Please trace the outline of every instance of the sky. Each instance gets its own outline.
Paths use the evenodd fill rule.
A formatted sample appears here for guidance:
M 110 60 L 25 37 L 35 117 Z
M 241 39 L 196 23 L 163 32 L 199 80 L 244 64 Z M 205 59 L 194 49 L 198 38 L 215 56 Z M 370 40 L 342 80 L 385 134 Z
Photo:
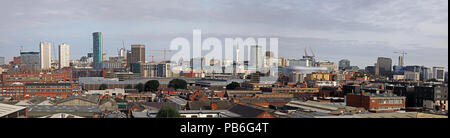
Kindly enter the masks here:
M 22 45 L 24 51 L 39 51 L 39 42 L 44 41 L 52 42 L 56 45 L 63 43 L 71 45 L 71 59 L 77 59 L 92 51 L 92 32 L 103 32 L 104 51 L 109 57 L 117 55 L 117 50 L 125 45 L 128 50 L 131 44 L 145 44 L 147 50 L 157 50 L 169 47 L 171 40 L 177 37 L 192 38 L 192 30 L 197 29 L 202 29 L 202 37 L 215 37 L 219 38 L 232 37 L 274 37 L 279 38 L 279 56 L 290 58 L 302 58 L 305 47 L 311 47 L 318 59 L 337 62 L 342 59 L 349 59 L 353 65 L 363 68 L 374 64 L 378 57 L 388 57 L 393 59 L 393 65 L 397 64 L 399 55 L 393 52 L 404 51 L 408 53 L 405 58 L 406 65 L 442 66 L 448 68 L 448 0 L 442 0 L 19 0 L 0 0 L 0 56 L 4 56 L 9 61 L 15 56 L 19 56 L 19 51 Z M 146 51 L 148 55 L 162 55 L 162 53 Z

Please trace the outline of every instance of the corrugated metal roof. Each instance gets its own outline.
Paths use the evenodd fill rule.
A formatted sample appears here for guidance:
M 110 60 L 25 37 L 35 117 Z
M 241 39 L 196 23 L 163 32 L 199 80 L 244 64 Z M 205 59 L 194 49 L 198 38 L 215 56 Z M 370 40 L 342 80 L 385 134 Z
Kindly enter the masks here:
M 2 117 L 9 114 L 25 109 L 27 107 L 19 106 L 12 105 L 0 103 L 0 117 Z

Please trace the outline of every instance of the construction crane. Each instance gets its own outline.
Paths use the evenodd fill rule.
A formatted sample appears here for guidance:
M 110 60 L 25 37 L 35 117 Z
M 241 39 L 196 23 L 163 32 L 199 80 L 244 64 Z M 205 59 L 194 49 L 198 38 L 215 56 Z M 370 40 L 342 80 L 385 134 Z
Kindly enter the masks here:
M 311 54 L 312 52 L 312 57 L 315 57 L 315 54 L 311 47 L 309 47 Z M 305 47 L 304 52 L 306 54 L 304 54 L 307 58 L 309 56 L 307 52 L 307 47 Z
M 393 52 L 397 54 L 402 54 L 403 57 L 405 57 L 405 55 L 409 54 L 404 51 L 400 51 L 402 52 Z
M 405 55 L 409 54 L 403 51 L 400 52 L 395 52 L 393 53 L 400 54 L 401 54 L 401 57 L 399 57 L 399 66 L 403 66 L 404 62 L 404 59 Z
M 173 52 L 173 50 L 170 50 L 165 49 L 161 50 L 148 50 L 150 51 L 163 52 L 164 60 L 165 62 L 166 60 L 167 51 L 168 52 Z
M 157 56 L 164 56 L 162 55 L 150 55 L 148 56 L 152 58 L 152 62 L 154 62 L 154 57 Z

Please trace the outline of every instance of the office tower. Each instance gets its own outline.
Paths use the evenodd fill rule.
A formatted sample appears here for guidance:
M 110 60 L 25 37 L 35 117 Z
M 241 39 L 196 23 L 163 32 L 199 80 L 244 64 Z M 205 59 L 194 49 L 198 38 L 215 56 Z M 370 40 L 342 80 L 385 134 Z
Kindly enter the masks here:
M 403 56 L 399 56 L 398 66 L 403 66 L 404 65 L 404 61 L 402 60 L 404 60 Z
M 170 68 L 170 64 L 168 63 L 161 63 L 157 65 L 157 77 L 172 77 L 172 74 Z
M 262 52 L 262 47 L 260 46 L 251 46 L 250 57 L 251 55 L 250 60 L 250 65 L 248 65 L 256 68 L 254 69 L 260 69 L 258 68 L 262 67 L 263 61 L 264 56 Z
M 127 59 L 126 57 L 127 68 L 130 68 L 132 61 L 131 63 L 132 52 L 129 50 L 127 50 L 126 55 Z
M 435 80 L 443 82 L 445 79 L 445 68 L 443 67 L 433 67 L 433 79 L 437 79 Z
M 339 70 L 343 70 L 351 68 L 350 67 L 350 61 L 346 59 L 342 59 L 344 60 L 340 60 L 339 63 Z
M 100 63 L 104 60 L 102 59 L 103 55 L 103 40 L 102 33 L 100 32 L 94 32 L 93 35 L 93 54 L 94 60 L 93 65 L 94 63 L 94 68 L 99 69 L 100 67 Z
M 131 48 L 131 63 L 145 63 L 145 45 L 141 44 L 139 45 L 132 45 Z
M 59 45 L 59 67 L 60 69 L 66 67 L 70 67 L 70 45 L 62 43 L 62 44 Z
M 20 55 L 21 62 L 24 66 L 20 68 L 22 68 L 26 70 L 36 71 L 40 69 L 41 68 L 40 61 L 40 56 L 39 52 L 21 52 Z
M 51 43 L 47 42 L 41 42 L 40 45 L 40 60 L 41 70 L 47 70 L 51 69 Z
M 5 57 L 0 57 L 0 65 L 4 65 L 5 63 Z
M 383 57 L 379 57 L 377 60 L 376 69 L 376 75 L 386 76 L 390 76 L 392 71 L 392 59 Z
M 429 68 L 422 66 L 421 69 L 420 76 L 420 80 L 425 81 L 430 80 L 428 79 L 432 79 L 432 70 Z

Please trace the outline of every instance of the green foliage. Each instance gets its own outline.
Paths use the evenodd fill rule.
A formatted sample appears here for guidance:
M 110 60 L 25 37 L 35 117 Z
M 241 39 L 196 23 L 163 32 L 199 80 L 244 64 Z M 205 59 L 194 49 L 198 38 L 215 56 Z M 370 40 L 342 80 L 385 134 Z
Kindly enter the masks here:
M 108 89 L 108 86 L 106 84 L 102 84 L 99 86 L 99 90 L 104 90 Z
M 144 84 L 140 83 L 136 85 L 135 88 L 140 92 L 144 92 L 145 89 Z
M 234 90 L 239 87 L 240 87 L 240 84 L 236 82 L 233 82 L 229 84 L 226 86 L 227 91 L 228 90 Z
M 150 91 L 154 92 L 157 91 L 160 84 L 159 85 L 159 81 L 155 80 L 151 80 L 145 83 L 145 91 Z
M 176 118 L 180 117 L 180 115 L 178 111 L 178 110 L 171 106 L 167 105 L 163 105 L 159 111 L 156 116 L 156 118 Z
M 168 86 L 169 88 L 180 89 L 186 89 L 187 87 L 187 82 L 185 80 L 179 79 L 174 79 L 170 81 Z

